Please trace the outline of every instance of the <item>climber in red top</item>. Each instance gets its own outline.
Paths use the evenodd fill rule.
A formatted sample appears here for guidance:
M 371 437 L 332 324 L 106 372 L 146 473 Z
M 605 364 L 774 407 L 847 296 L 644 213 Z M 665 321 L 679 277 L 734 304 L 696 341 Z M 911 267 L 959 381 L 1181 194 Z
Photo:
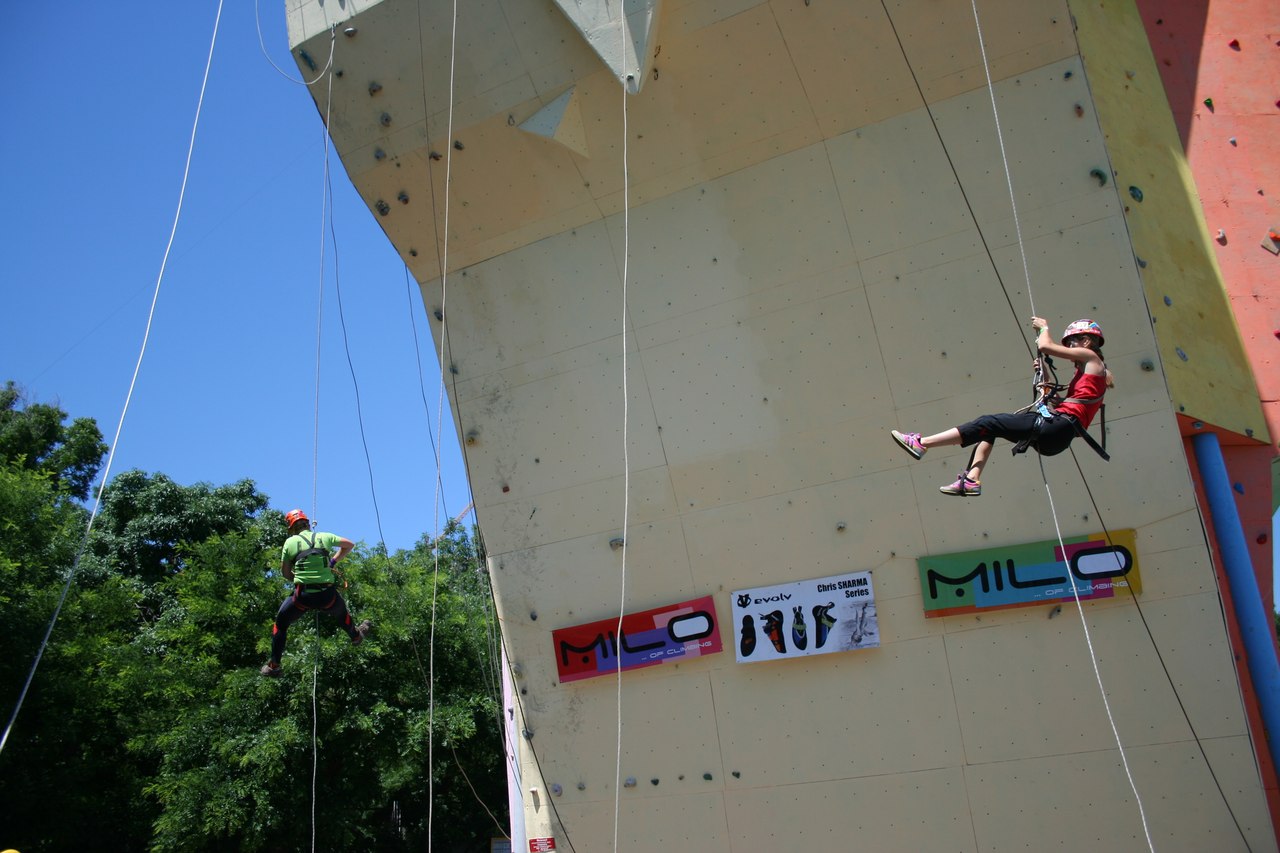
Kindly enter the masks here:
M 928 436 L 891 430 L 892 437 L 911 456 L 919 460 L 930 448 L 949 445 L 976 446 L 969 468 L 953 483 L 940 487 L 942 494 L 956 496 L 977 496 L 981 494 L 981 474 L 997 437 L 1021 443 L 1033 443 L 1041 455 L 1054 455 L 1065 450 L 1077 433 L 1086 429 L 1101 406 L 1106 389 L 1114 386 L 1113 376 L 1103 361 L 1101 350 L 1104 340 L 1100 327 L 1093 320 L 1081 319 L 1068 325 L 1059 345 L 1053 342 L 1044 319 L 1034 316 L 1031 321 L 1037 335 L 1036 344 L 1041 355 L 1066 359 L 1075 363 L 1076 371 L 1067 387 L 1065 398 L 1048 397 L 1040 407 L 1017 413 L 985 415 L 952 429 Z M 1039 371 L 1041 361 L 1037 359 L 1034 366 Z

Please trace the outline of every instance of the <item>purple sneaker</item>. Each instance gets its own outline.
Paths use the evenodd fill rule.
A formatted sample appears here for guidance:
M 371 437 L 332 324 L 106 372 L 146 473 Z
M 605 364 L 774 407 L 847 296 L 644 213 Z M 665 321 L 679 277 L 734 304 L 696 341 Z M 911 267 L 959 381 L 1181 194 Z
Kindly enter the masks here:
M 981 495 L 982 489 L 980 482 L 968 478 L 967 473 L 961 473 L 958 478 L 954 483 L 940 487 L 939 490 L 944 495 L 969 497 Z
M 896 430 L 891 430 L 891 436 L 903 449 L 916 459 L 921 459 L 928 450 L 920 443 L 921 435 L 918 433 L 903 433 Z

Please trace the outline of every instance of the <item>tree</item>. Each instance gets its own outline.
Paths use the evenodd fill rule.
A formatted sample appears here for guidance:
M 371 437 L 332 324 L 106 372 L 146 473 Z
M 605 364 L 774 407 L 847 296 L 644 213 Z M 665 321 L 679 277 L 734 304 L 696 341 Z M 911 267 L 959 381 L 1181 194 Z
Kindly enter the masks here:
M 28 402 L 16 384 L 10 379 L 0 391 L 0 462 L 15 463 L 28 470 L 41 471 L 51 476 L 54 484 L 76 498 L 85 499 L 108 448 L 93 418 L 77 418 L 69 426 L 65 424 L 67 415 L 59 406 Z
M 275 526 L 269 521 L 280 518 L 278 513 L 259 524 L 258 515 L 266 509 L 268 500 L 249 479 L 216 488 L 205 482 L 183 487 L 165 475 L 132 470 L 117 475 L 105 491 L 89 544 L 87 566 L 95 571 L 120 573 L 152 586 L 184 569 L 185 546 L 215 537 L 257 529 L 257 544 L 264 549 L 278 543 Z
M 452 529 L 443 541 L 438 575 L 431 542 L 388 556 L 361 548 L 348 561 L 348 599 L 354 610 L 375 620 L 375 632 L 356 650 L 332 622 L 301 620 L 291 631 L 284 678 L 269 681 L 256 675 L 256 666 L 266 654 L 268 609 L 257 608 L 257 642 L 239 626 L 223 624 L 249 603 L 214 581 L 226 542 L 190 552 L 186 570 L 167 581 L 182 618 L 164 614 L 150 633 L 153 648 L 163 648 L 170 663 L 183 662 L 167 676 L 175 680 L 200 679 L 183 690 L 200 699 L 170 717 L 172 725 L 148 744 L 162 765 L 149 790 L 163 808 L 155 828 L 154 849 L 307 849 L 310 840 L 313 676 L 319 771 L 316 786 L 317 843 L 329 849 L 416 849 L 426 844 L 428 798 L 433 806 L 432 841 L 440 850 L 474 849 L 505 825 L 505 783 L 497 688 L 488 654 L 494 623 L 479 598 L 485 585 L 473 545 L 462 529 Z M 431 681 L 429 648 L 433 589 L 435 593 L 435 680 Z M 225 625 L 229 641 L 211 645 L 203 625 Z M 228 667 L 228 655 L 241 663 Z
M 304 850 L 310 847 L 313 702 L 317 729 L 317 842 L 327 849 L 397 850 L 425 846 L 429 802 L 434 810 L 430 836 L 439 850 L 474 849 L 505 825 L 505 780 L 493 617 L 482 555 L 462 527 L 394 554 L 361 546 L 344 565 L 352 586 L 344 593 L 356 613 L 373 618 L 376 632 L 356 650 L 334 623 L 304 620 L 293 627 L 282 679 L 263 679 L 256 670 L 268 652 L 270 626 L 285 589 L 276 573 L 284 519 L 248 479 L 225 486 L 179 485 L 163 474 L 124 471 L 107 486 L 93 531 L 86 541 L 88 514 L 78 501 L 100 463 L 101 443 L 84 443 L 54 429 L 67 418 L 57 407 L 22 406 L 11 382 L 0 397 L 0 605 L 6 618 L 8 654 L 0 656 L 0 700 L 16 700 L 76 557 L 84 549 L 61 613 L 0 763 L 0 846 L 45 850 Z M 80 437 L 99 435 L 91 419 L 81 419 Z

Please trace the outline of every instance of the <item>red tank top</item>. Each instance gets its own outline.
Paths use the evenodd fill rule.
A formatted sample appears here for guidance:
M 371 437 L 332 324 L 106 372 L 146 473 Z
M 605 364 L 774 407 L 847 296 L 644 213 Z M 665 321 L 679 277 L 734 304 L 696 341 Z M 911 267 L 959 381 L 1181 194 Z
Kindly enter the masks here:
M 1086 404 L 1065 402 L 1056 406 L 1056 413 L 1073 415 L 1083 428 L 1087 429 L 1101 405 L 1107 387 L 1105 373 L 1096 375 L 1087 374 L 1082 370 L 1078 370 L 1067 387 L 1064 399 L 1075 398 L 1097 398 L 1096 402 Z

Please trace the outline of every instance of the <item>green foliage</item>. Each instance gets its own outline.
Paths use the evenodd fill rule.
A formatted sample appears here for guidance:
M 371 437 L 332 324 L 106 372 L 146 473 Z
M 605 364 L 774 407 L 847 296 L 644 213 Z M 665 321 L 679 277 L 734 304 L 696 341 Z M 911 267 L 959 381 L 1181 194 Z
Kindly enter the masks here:
M 282 679 L 262 679 L 255 670 L 268 650 L 265 630 L 283 589 L 272 582 L 230 590 L 217 581 L 225 539 L 187 554 L 188 568 L 166 583 L 182 618 L 158 620 L 151 639 L 180 671 L 200 675 L 194 693 L 202 699 L 181 722 L 142 746 L 157 755 L 161 769 L 147 791 L 162 804 L 153 849 L 307 849 L 310 843 L 311 769 L 316 759 L 316 833 L 324 849 L 417 849 L 427 843 L 427 802 L 434 804 L 432 841 L 443 849 L 481 849 L 482 841 L 500 830 L 479 805 L 458 765 L 466 767 L 480 798 L 496 809 L 506 802 L 501 743 L 497 735 L 499 699 L 488 678 L 487 635 L 493 626 L 482 607 L 474 610 L 475 564 L 441 563 L 438 578 L 429 547 L 387 556 L 361 549 L 348 560 L 346 596 L 357 618 L 372 618 L 375 632 L 356 649 L 336 624 L 323 616 L 299 621 L 290 631 Z M 431 601 L 434 588 L 436 613 L 435 680 L 431 681 Z M 467 536 L 456 530 L 448 538 L 448 548 L 468 553 Z M 235 615 L 256 607 L 258 617 L 235 626 Z M 314 756 L 311 741 L 313 689 L 317 730 Z M 221 631 L 226 643 L 209 644 L 208 631 Z
M 68 415 L 60 408 L 53 405 L 26 402 L 20 389 L 10 380 L 0 391 L 0 463 L 11 463 L 23 468 L 48 474 L 56 487 L 77 498 L 85 499 L 107 449 L 95 421 L 90 418 L 77 418 L 69 426 L 64 423 Z
M 307 850 L 311 848 L 312 762 L 316 758 L 316 844 L 320 849 L 401 850 L 427 846 L 429 804 L 432 842 L 439 850 L 477 850 L 506 823 L 500 707 L 493 654 L 495 629 L 482 557 L 465 531 L 454 527 L 441 539 L 390 555 L 361 546 L 343 563 L 350 586 L 344 593 L 357 619 L 371 618 L 375 632 L 357 648 L 331 618 L 303 619 L 291 628 L 282 679 L 264 679 L 256 671 L 267 655 L 274 613 L 288 591 L 274 572 L 283 535 L 282 517 L 248 481 L 222 487 L 180 486 L 166 477 L 130 471 L 111 482 L 82 563 L 0 765 L 0 846 L 46 850 Z M 5 698 L 17 697 L 83 536 L 88 516 L 54 474 L 10 461 L 0 471 L 0 599 L 11 621 L 12 654 L 0 657 L 0 687 Z M 312 752 L 313 686 L 316 736 Z
M 149 475 L 133 469 L 117 475 L 104 493 L 85 562 L 86 571 L 119 573 L 136 578 L 147 584 L 154 584 L 182 570 L 184 563 L 184 546 L 233 532 L 244 532 L 257 525 L 259 546 L 266 549 L 275 537 L 274 525 L 262 526 L 255 517 L 267 507 L 267 500 L 249 479 L 216 488 L 204 482 L 182 487 L 164 474 Z

